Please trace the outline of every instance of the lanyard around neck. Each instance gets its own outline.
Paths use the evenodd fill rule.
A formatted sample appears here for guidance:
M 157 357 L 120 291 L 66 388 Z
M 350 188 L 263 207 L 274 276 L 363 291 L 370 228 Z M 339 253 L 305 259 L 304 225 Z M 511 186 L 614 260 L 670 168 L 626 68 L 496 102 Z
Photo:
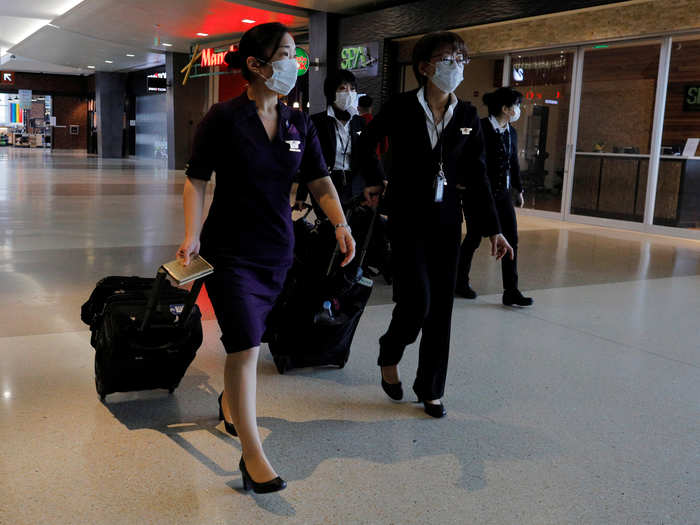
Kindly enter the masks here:
M 343 140 L 341 134 L 340 127 L 338 119 L 334 116 L 334 122 L 338 139 L 342 151 L 342 155 L 343 165 L 345 165 L 346 156 L 351 142 L 351 134 L 349 125 L 350 121 L 348 121 L 348 139 L 344 145 Z
M 443 144 L 442 137 L 444 133 L 445 127 L 445 122 L 450 101 L 449 98 L 445 106 L 442 121 L 441 120 L 442 127 L 441 131 L 438 131 L 438 127 L 435 121 L 435 115 L 433 112 L 427 97 L 426 96 L 425 100 L 428 107 L 430 111 L 432 118 L 429 119 L 435 129 L 435 133 L 437 138 L 437 142 L 440 146 L 440 171 L 443 167 Z

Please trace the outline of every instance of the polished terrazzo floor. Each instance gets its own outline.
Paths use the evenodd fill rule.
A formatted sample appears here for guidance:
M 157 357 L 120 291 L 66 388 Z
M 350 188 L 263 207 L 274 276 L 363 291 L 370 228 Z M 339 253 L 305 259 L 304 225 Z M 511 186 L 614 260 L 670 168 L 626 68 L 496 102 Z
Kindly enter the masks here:
M 700 242 L 521 217 L 521 284 L 537 301 L 531 310 L 509 310 L 500 305 L 500 271 L 482 246 L 474 263 L 473 283 L 481 295 L 476 301 L 456 300 L 452 353 L 445 402 L 450 415 L 442 421 L 429 420 L 415 403 L 390 403 L 377 385 L 376 342 L 391 314 L 390 289 L 379 283 L 356 336 L 350 361 L 344 370 L 302 370 L 279 377 L 265 348 L 260 361 L 259 403 L 260 423 L 268 454 L 290 487 L 276 495 L 257 496 L 241 493 L 238 441 L 225 434 L 215 415 L 223 361 L 217 327 L 205 302 L 205 343 L 174 396 L 162 391 L 111 395 L 103 405 L 95 394 L 89 333 L 79 318 L 79 308 L 100 277 L 116 274 L 149 275 L 173 254 L 182 234 L 181 206 L 182 172 L 168 172 L 161 164 L 132 160 L 103 160 L 77 155 L 1 148 L 0 153 L 0 524 L 245 524 L 249 523 L 340 524 L 698 524 L 700 515 Z M 409 385 L 416 365 L 416 348 L 411 346 L 400 369 Z

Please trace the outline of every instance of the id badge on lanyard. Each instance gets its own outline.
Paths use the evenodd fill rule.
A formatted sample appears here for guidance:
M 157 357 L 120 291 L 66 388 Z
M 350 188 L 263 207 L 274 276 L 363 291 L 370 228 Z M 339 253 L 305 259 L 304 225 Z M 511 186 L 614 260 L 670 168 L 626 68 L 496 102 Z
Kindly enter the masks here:
M 443 170 L 443 165 L 444 164 L 440 163 L 438 172 L 435 179 L 434 184 L 434 202 L 439 203 L 443 201 L 444 195 L 444 190 L 447 185 L 447 180 Z

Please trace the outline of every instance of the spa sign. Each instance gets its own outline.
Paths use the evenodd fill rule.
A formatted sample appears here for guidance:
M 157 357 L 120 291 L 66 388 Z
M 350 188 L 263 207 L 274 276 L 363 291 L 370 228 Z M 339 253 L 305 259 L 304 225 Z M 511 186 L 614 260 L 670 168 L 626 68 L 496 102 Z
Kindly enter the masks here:
M 689 85 L 684 87 L 684 102 L 683 111 L 700 111 L 700 85 Z
M 379 46 L 377 42 L 362 44 L 343 46 L 340 55 L 340 65 L 341 69 L 350 71 L 359 77 L 366 76 L 378 76 L 378 60 Z

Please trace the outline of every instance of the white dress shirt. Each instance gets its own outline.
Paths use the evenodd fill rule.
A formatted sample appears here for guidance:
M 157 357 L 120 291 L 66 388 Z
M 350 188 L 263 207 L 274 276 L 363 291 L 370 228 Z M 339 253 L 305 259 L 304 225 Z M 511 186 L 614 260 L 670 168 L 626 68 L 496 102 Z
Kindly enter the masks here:
M 458 102 L 458 100 L 454 93 L 450 93 L 450 101 L 442 120 L 439 124 L 435 125 L 433 115 L 425 97 L 424 88 L 420 88 L 417 94 L 418 100 L 425 112 L 426 116 L 426 124 L 431 142 L 431 146 L 434 150 L 438 142 L 438 133 L 441 134 L 448 125 L 453 116 L 454 110 Z
M 336 155 L 333 170 L 346 171 L 350 171 L 350 157 L 352 149 L 350 130 L 350 119 L 344 124 L 335 116 L 335 112 L 333 106 L 328 106 L 327 114 L 335 120 L 336 128 Z
M 501 134 L 507 132 L 505 131 L 509 129 L 509 124 L 508 122 L 503 126 L 502 127 L 494 115 L 489 115 L 489 120 L 493 127 L 496 132 L 501 133 Z

